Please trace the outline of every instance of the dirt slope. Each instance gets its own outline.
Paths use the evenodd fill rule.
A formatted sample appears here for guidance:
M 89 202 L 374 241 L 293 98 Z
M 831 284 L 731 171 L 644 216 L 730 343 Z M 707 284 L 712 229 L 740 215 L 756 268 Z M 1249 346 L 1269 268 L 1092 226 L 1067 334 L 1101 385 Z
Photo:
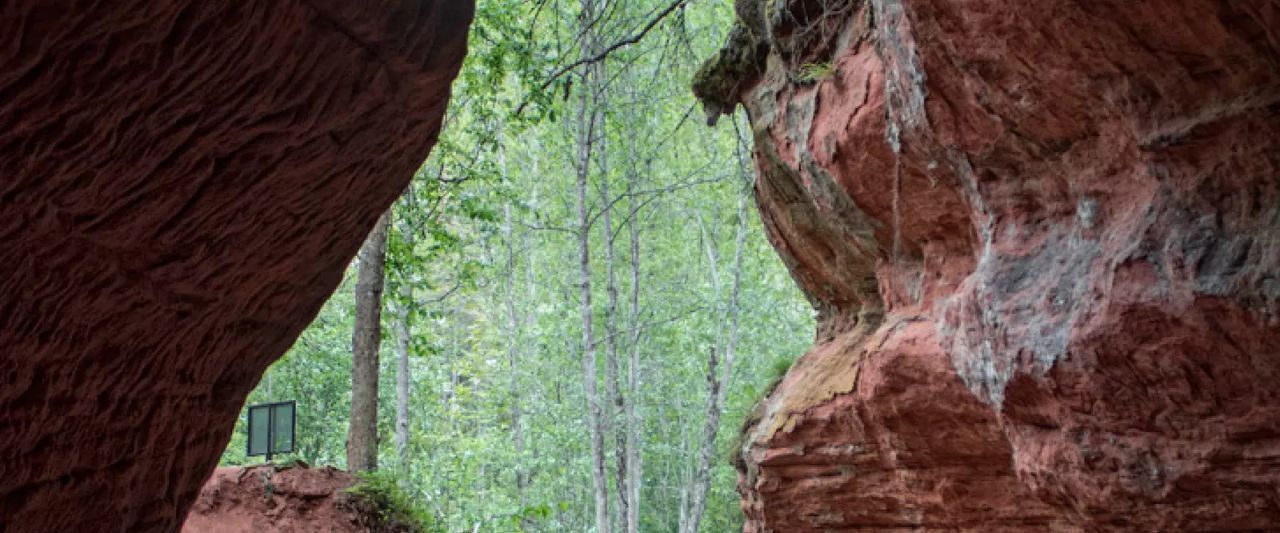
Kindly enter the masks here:
M 330 468 L 290 468 L 277 471 L 273 466 L 252 467 L 220 467 L 206 484 L 192 508 L 182 528 L 182 533 L 362 533 L 367 530 L 359 526 L 356 515 L 344 502 L 343 490 L 353 484 L 354 478 L 344 472 Z

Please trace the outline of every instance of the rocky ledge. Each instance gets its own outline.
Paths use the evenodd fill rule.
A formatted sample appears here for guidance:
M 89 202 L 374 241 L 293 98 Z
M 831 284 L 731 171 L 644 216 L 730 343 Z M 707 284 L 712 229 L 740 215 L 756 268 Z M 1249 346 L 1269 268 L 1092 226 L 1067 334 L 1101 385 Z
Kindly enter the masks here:
M 740 104 L 746 108 L 755 137 L 756 197 L 771 241 L 819 313 L 818 339 L 745 425 L 739 484 L 748 531 L 1268 531 L 1280 523 L 1280 61 L 1280 11 L 1273 2 L 1200 0 L 1011 2 L 995 0 L 737 0 L 738 23 L 721 54 L 707 62 L 694 85 L 711 121 Z

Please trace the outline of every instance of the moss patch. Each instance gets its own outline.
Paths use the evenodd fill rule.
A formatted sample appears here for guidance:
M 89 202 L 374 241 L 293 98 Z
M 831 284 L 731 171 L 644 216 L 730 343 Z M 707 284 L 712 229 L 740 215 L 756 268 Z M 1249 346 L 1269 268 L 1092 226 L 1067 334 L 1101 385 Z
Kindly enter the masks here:
M 731 114 L 739 101 L 741 91 L 750 85 L 763 71 L 768 48 L 765 42 L 754 37 L 740 21 L 731 31 L 725 44 L 717 54 L 703 63 L 692 82 L 692 89 L 695 95 L 702 104 L 709 125 L 714 125 L 721 114 Z
M 795 81 L 804 84 L 811 84 L 831 77 L 835 72 L 835 68 L 831 62 L 822 62 L 820 63 L 807 63 L 801 67 L 795 76 Z
M 393 476 L 379 472 L 358 474 L 359 481 L 345 491 L 347 505 L 356 513 L 358 523 L 373 533 L 435 533 L 442 530 L 435 526 L 432 516 L 424 509 L 414 504 L 408 496 L 400 487 Z
M 734 0 L 736 19 L 724 45 L 716 55 L 704 62 L 692 81 L 692 90 L 702 104 L 709 125 L 714 125 L 721 114 L 731 114 L 742 97 L 742 92 L 759 80 L 766 68 L 766 60 L 771 53 L 780 55 L 785 69 L 796 69 L 803 61 L 810 61 L 805 67 L 827 67 L 803 69 L 788 75 L 791 81 L 810 83 L 823 79 L 834 72 L 829 59 L 834 50 L 839 29 L 861 4 L 853 0 L 826 0 L 816 3 L 793 0 Z

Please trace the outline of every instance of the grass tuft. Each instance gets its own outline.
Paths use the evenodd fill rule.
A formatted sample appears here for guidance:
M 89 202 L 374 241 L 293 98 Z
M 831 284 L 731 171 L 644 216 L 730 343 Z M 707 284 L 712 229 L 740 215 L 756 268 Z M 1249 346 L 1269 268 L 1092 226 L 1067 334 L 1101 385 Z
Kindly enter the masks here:
M 389 474 L 375 471 L 356 475 L 359 481 L 345 491 L 347 504 L 356 512 L 360 525 L 368 528 L 371 533 L 435 533 L 443 530 L 436 527 L 433 517 L 423 508 L 413 503 L 409 497 L 400 487 L 395 477 Z

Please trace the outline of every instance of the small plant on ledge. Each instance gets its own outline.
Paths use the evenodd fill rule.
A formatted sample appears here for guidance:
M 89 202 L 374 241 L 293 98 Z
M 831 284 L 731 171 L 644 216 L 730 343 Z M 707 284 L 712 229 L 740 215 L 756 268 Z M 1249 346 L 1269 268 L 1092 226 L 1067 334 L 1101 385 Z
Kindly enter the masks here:
M 813 84 L 828 78 L 832 76 L 835 72 L 835 66 L 830 62 L 822 62 L 818 63 L 808 63 L 802 66 L 792 79 L 799 84 Z

